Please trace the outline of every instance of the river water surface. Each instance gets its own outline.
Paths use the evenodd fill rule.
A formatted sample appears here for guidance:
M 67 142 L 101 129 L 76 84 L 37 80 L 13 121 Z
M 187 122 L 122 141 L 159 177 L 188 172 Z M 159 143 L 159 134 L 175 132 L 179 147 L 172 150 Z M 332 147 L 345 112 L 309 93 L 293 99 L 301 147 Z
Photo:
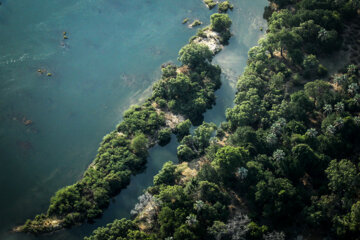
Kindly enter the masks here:
M 167 160 L 176 161 L 176 138 L 166 147 L 157 146 L 151 149 L 146 171 L 132 178 L 131 184 L 114 199 L 102 217 L 93 224 L 86 224 L 49 235 L 37 236 L 10 233 L 11 228 L 47 209 L 50 198 L 57 189 L 73 183 L 79 179 L 94 157 L 102 137 L 115 128 L 125 110 L 132 104 L 140 102 L 150 94 L 151 86 L 160 75 L 160 67 L 163 62 L 176 61 L 178 51 L 196 31 L 181 24 L 183 18 L 198 19 L 209 24 L 209 17 L 215 10 L 209 11 L 200 0 L 46 0 L 6 0 L 0 7 L 0 199 L 0 240 L 54 239 L 73 240 L 89 235 L 95 228 L 119 218 L 130 216 L 130 211 L 145 188 L 151 185 L 153 177 Z M 229 45 L 213 60 L 223 68 L 223 86 L 217 93 L 217 105 L 205 114 L 205 120 L 219 123 L 225 119 L 224 112 L 227 107 L 231 107 L 234 96 L 236 78 L 244 69 L 249 48 L 254 46 L 263 32 L 259 29 L 266 26 L 261 14 L 267 0 L 232 0 L 236 8 L 230 14 L 233 21 L 233 36 Z M 63 38 L 64 31 L 68 39 Z

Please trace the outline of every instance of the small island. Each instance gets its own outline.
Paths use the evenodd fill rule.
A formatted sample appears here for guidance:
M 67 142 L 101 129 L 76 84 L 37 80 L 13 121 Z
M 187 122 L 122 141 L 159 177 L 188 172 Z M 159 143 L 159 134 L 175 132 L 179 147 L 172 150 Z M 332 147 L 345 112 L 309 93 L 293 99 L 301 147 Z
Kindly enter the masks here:
M 184 18 L 184 21 L 183 19 L 182 24 L 184 24 L 188 23 L 190 19 L 188 18 Z
M 360 159 L 360 66 L 353 50 L 357 48 L 357 41 L 352 36 L 357 36 L 360 7 L 357 1 L 281 0 L 271 0 L 265 15 L 268 22 L 267 32 L 258 45 L 249 50 L 247 65 L 244 72 L 239 78 L 233 107 L 226 110 L 227 120 L 218 127 L 210 123 L 203 123 L 191 133 L 185 131 L 179 139 L 180 145 L 177 150 L 179 165 L 168 161 L 154 178 L 153 183 L 141 197 L 132 212 L 134 220 L 120 219 L 96 230 L 84 240 L 94 240 L 111 238 L 153 240 L 157 239 L 176 240 L 190 239 L 230 240 L 245 239 L 253 240 L 318 239 L 335 239 L 358 240 L 360 235 Z M 197 34 L 204 37 L 205 29 Z M 342 56 L 342 62 L 338 62 L 337 56 Z M 205 37 L 196 41 L 205 41 Z M 326 66 L 336 66 L 331 69 Z
M 219 13 L 228 13 L 226 12 L 230 9 L 231 10 L 233 10 L 234 7 L 233 6 L 229 1 L 226 1 L 219 3 L 218 8 Z
M 190 25 L 189 23 L 189 28 L 193 28 L 202 24 L 203 23 L 199 20 L 198 19 L 194 20 Z
M 213 0 L 203 0 L 206 5 L 210 10 L 214 8 L 217 4 L 217 2 Z

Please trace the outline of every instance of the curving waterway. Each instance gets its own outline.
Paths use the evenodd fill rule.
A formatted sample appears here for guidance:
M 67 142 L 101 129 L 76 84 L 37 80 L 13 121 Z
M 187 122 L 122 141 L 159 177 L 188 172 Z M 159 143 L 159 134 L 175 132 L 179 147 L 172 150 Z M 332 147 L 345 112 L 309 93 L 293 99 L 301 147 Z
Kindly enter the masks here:
M 125 110 L 132 104 L 140 102 L 150 94 L 151 85 L 160 75 L 160 65 L 165 62 L 176 61 L 178 51 L 196 31 L 181 24 L 184 18 L 199 19 L 205 24 L 209 24 L 209 16 L 215 11 L 209 11 L 200 0 L 54 0 L 50 1 L 42 0 L 3 0 L 0 6 L 0 169 L 0 240 L 60 239 L 75 240 L 90 234 L 95 228 L 110 222 L 117 218 L 129 217 L 130 211 L 145 188 L 151 185 L 153 177 L 167 160 L 176 161 L 176 138 L 166 147 L 157 146 L 151 149 L 146 171 L 132 178 L 131 184 L 114 199 L 102 218 L 94 224 L 86 224 L 49 235 L 37 236 L 10 233 L 11 228 L 47 209 L 50 197 L 61 187 L 71 184 L 78 180 L 95 156 L 101 138 L 115 128 Z M 223 86 L 217 93 L 217 105 L 205 114 L 205 120 L 219 123 L 225 119 L 224 112 L 227 107 L 231 107 L 235 91 L 236 78 L 244 69 L 249 48 L 255 45 L 266 25 L 262 15 L 266 0 L 231 0 L 236 7 L 230 14 L 233 22 L 231 43 L 213 60 L 223 68 Z

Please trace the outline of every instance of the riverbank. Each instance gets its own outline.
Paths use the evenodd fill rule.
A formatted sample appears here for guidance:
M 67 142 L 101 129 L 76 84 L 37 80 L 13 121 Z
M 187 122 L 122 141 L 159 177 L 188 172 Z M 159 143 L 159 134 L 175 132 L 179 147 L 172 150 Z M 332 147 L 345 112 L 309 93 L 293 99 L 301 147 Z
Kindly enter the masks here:
M 317 5 L 317 1 L 301 1 L 295 6 L 289 6 L 290 1 L 280 6 L 271 3 L 273 16 L 267 19 L 269 26 L 268 34 L 250 51 L 246 70 L 239 79 L 234 108 L 226 110 L 227 120 L 217 131 L 216 138 L 210 139 L 213 129 L 204 123 L 191 134 L 184 137 L 178 149 L 178 153 L 187 148 L 187 153 L 202 152 L 204 156 L 195 160 L 183 158 L 187 163 L 177 164 L 167 163 L 154 179 L 154 186 L 149 188 L 137 207 L 139 213 L 133 221 L 122 219 L 94 231 L 93 235 L 84 239 L 93 240 L 105 236 L 128 238 L 135 235 L 145 239 L 231 239 L 235 238 L 256 239 L 320 238 L 359 239 L 359 221 L 356 217 L 360 206 L 357 193 L 360 189 L 358 178 L 360 119 L 359 89 L 360 73 L 358 67 L 348 62 L 335 75 L 329 75 L 316 56 L 332 57 L 330 53 L 338 53 L 342 44 L 341 34 L 345 18 L 356 17 L 356 6 L 353 1 Z
M 103 141 L 100 146 L 98 154 L 94 161 L 87 170 L 81 180 L 73 185 L 60 189 L 51 200 L 47 215 L 39 215 L 33 220 L 29 220 L 23 226 L 12 229 L 18 232 L 44 233 L 75 225 L 99 217 L 104 209 L 108 206 L 110 198 L 116 195 L 129 184 L 131 175 L 135 175 L 143 170 L 146 163 L 147 150 L 163 137 L 172 132 L 177 124 L 185 119 L 190 119 L 194 124 L 201 121 L 203 113 L 215 103 L 214 91 L 220 87 L 220 70 L 209 63 L 215 54 L 209 50 L 206 45 L 193 43 L 186 46 L 180 52 L 179 58 L 182 59 L 183 67 L 187 66 L 190 71 L 177 73 L 178 66 L 168 65 L 162 69 L 163 73 L 162 79 L 154 85 L 153 96 L 147 100 L 142 106 L 135 106 L 125 112 L 123 122 L 118 125 L 117 130 L 104 137 Z M 195 49 L 200 49 L 201 53 L 196 55 Z M 186 89 L 178 89 L 179 83 Z

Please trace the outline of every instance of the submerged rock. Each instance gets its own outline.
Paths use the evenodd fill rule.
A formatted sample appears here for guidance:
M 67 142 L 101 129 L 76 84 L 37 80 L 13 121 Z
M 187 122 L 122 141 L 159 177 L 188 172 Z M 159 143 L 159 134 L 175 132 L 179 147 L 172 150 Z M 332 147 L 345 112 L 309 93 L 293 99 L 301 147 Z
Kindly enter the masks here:
M 28 126 L 32 124 L 33 122 L 30 120 L 26 120 L 24 123 L 25 126 Z
M 38 69 L 37 72 L 41 74 L 45 73 L 47 71 L 44 69 Z
M 25 126 L 29 126 L 29 125 L 33 124 L 33 121 L 29 119 L 28 119 L 25 117 L 23 117 L 22 121 Z

